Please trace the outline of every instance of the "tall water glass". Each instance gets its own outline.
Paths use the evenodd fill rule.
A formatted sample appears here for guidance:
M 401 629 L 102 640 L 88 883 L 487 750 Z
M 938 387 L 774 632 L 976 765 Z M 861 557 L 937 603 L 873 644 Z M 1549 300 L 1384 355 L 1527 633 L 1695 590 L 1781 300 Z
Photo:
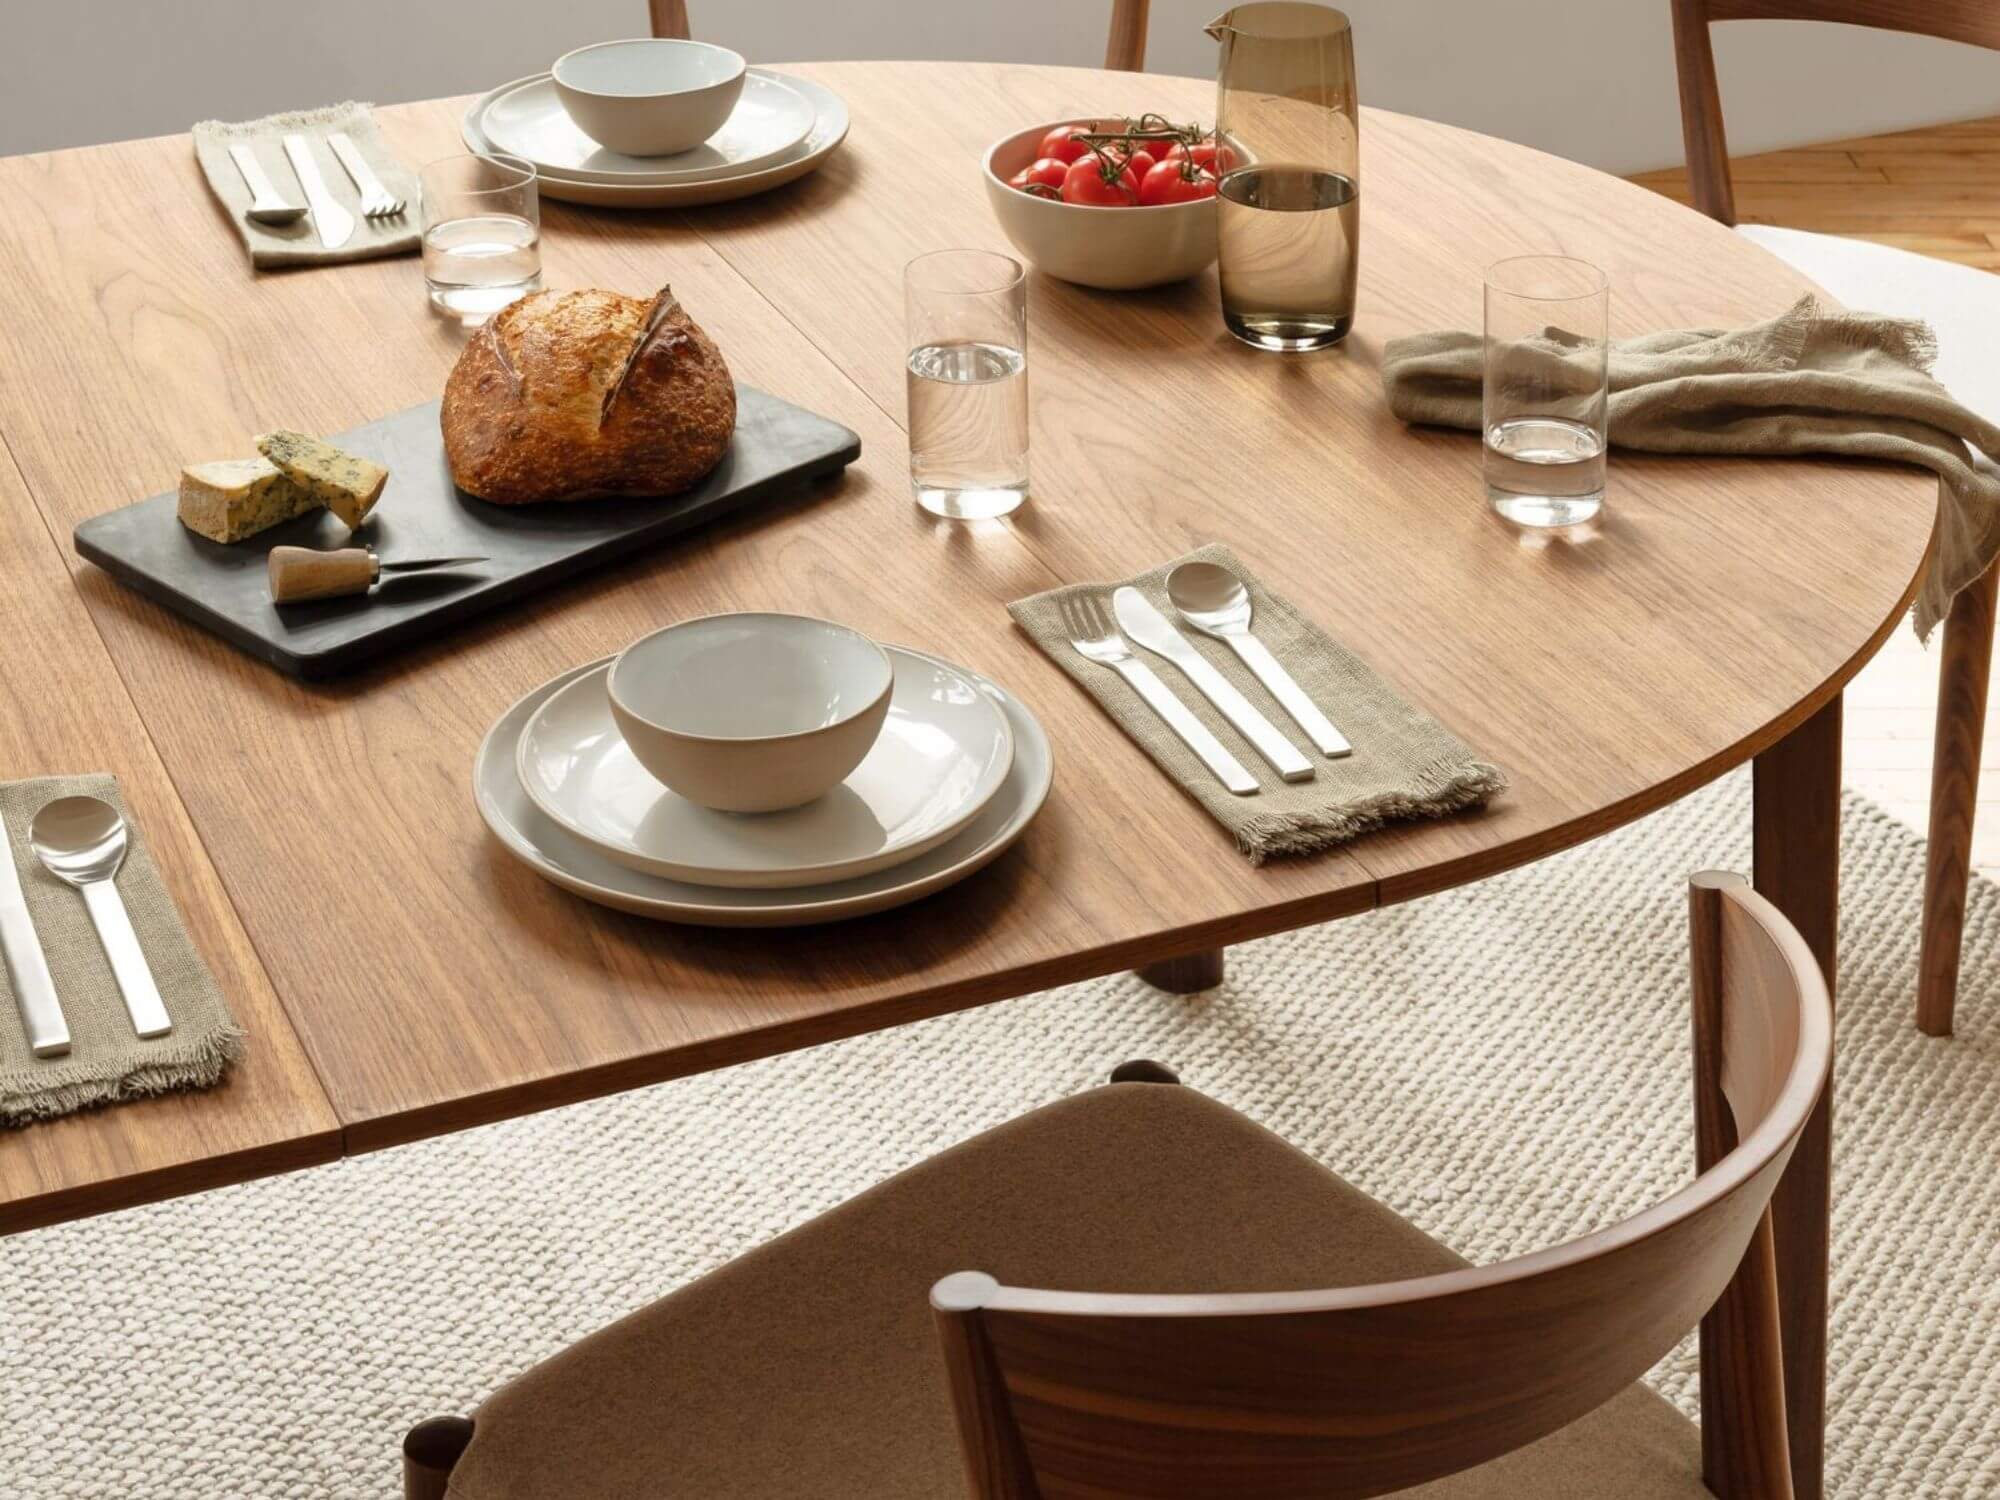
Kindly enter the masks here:
M 1008 256 L 983 251 L 945 250 L 918 257 L 905 267 L 908 362 L 906 380 L 912 487 L 917 502 L 933 515 L 953 519 L 981 519 L 1007 515 L 1027 499 L 1029 426 L 1026 354 L 1026 282 L 1022 265 Z
M 1485 279 L 1483 411 L 1484 472 L 1488 501 L 1495 511 L 1518 525 L 1541 528 L 1570 526 L 1592 519 L 1602 507 L 1606 479 L 1609 291 L 1606 275 L 1591 263 L 1566 257 L 1526 256 L 1499 261 L 1488 269 Z
M 1352 325 L 1355 307 L 1359 238 L 1358 111 L 1351 26 L 1342 11 L 1291 0 L 1264 0 L 1232 8 L 1207 29 L 1220 45 L 1217 131 L 1222 170 L 1218 186 L 1219 278 L 1225 326 L 1237 337 L 1259 348 L 1281 351 L 1316 350 L 1340 342 Z
M 429 298 L 433 308 L 468 325 L 480 324 L 500 309 L 541 286 L 537 170 L 524 159 L 500 153 L 457 155 L 430 163 L 421 170 L 422 260 Z

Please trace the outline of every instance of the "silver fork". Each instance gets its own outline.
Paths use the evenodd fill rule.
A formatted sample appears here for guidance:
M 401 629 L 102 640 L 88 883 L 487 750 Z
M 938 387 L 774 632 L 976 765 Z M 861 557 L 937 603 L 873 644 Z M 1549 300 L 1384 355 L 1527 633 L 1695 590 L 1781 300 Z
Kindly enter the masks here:
M 1085 658 L 1116 671 L 1204 763 L 1233 794 L 1250 796 L 1260 789 L 1256 779 L 1134 652 L 1114 625 L 1102 599 L 1091 592 L 1065 595 L 1058 600 L 1060 618 L 1073 648 Z
M 389 193 L 345 132 L 335 131 L 327 137 L 328 145 L 361 194 L 360 206 L 364 217 L 371 219 L 393 218 L 403 214 L 407 206 L 406 201 Z

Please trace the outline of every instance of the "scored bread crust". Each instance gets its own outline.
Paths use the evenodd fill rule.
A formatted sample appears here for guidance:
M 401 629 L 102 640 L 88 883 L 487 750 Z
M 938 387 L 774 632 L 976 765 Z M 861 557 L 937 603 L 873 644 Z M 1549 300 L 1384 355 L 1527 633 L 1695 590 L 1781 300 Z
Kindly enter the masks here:
M 728 451 L 736 416 L 735 387 L 720 350 L 664 287 L 650 300 L 599 289 L 535 293 L 508 306 L 486 323 L 464 348 L 445 385 L 441 414 L 444 446 L 453 481 L 465 492 L 493 503 L 514 504 L 604 496 L 668 495 L 684 490 L 708 474 Z

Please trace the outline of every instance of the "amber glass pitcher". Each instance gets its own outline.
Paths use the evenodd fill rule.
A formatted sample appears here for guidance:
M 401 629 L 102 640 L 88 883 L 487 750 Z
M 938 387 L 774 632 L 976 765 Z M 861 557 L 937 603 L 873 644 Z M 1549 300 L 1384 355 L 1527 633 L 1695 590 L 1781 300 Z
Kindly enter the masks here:
M 1232 8 L 1206 29 L 1220 43 L 1218 104 L 1220 279 L 1224 321 L 1233 334 L 1258 348 L 1285 351 L 1317 350 L 1339 342 L 1352 326 L 1356 289 L 1359 221 L 1358 112 L 1350 21 L 1338 10 L 1294 0 L 1261 0 Z

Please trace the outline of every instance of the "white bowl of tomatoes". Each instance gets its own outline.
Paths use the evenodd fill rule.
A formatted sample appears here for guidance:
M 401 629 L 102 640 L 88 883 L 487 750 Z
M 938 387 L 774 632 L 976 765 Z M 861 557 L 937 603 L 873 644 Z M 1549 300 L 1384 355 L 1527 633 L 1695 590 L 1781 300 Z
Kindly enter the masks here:
M 984 159 L 985 186 L 996 216 L 1013 245 L 1044 273 L 1090 287 L 1120 291 L 1168 284 L 1197 275 L 1217 256 L 1216 172 L 1229 166 L 1228 151 L 1198 126 L 1172 124 L 1157 115 L 1134 118 L 1068 120 L 1036 126 L 1004 137 L 989 148 Z

